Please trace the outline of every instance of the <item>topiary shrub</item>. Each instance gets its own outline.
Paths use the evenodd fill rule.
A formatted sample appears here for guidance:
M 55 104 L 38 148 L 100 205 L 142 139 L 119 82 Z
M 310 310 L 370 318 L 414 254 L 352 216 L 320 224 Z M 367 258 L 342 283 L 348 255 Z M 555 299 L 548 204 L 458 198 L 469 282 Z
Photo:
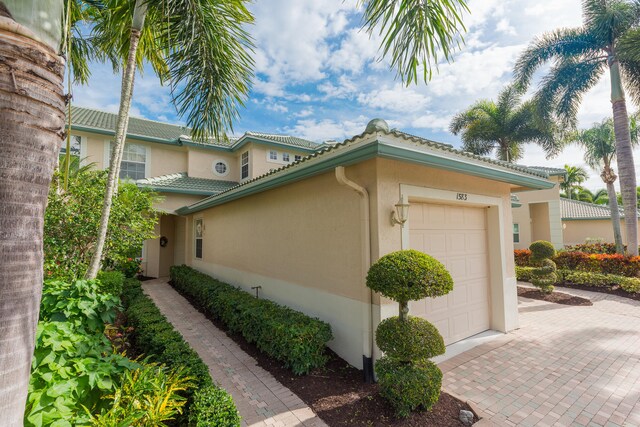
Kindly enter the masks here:
M 436 327 L 425 319 L 409 316 L 405 322 L 398 317 L 394 317 L 383 320 L 378 327 L 375 334 L 377 343 L 380 350 L 384 352 L 386 356 L 392 358 L 402 361 L 410 361 L 414 359 L 426 359 L 444 354 L 445 350 L 444 342 Z
M 555 254 L 555 248 L 549 241 L 540 240 L 532 243 L 529 248 L 531 252 L 531 261 L 536 262 L 540 261 L 544 259 L 548 259 L 552 258 Z
M 543 293 L 549 293 L 553 292 L 555 283 L 557 283 L 558 279 L 556 272 L 557 268 L 556 264 L 551 259 L 555 254 L 555 249 L 551 243 L 546 241 L 537 241 L 530 245 L 531 255 L 531 261 L 534 267 L 531 271 L 531 275 L 530 279 L 532 284 L 540 289 Z
M 400 315 L 382 321 L 376 331 L 376 341 L 379 347 L 385 354 L 375 365 L 381 395 L 393 405 L 399 417 L 407 417 L 411 411 L 418 409 L 430 409 L 439 399 L 443 372 L 428 358 L 445 353 L 445 347 L 443 339 L 436 328 L 425 319 L 408 316 L 408 301 L 444 295 L 453 289 L 453 281 L 447 270 L 440 262 L 426 254 L 413 250 L 393 252 L 381 258 L 370 269 L 367 275 L 367 286 L 385 296 L 398 302 L 400 306 Z
M 367 286 L 373 290 L 387 297 L 400 303 L 401 317 L 405 318 L 408 311 L 407 305 L 408 301 L 445 295 L 453 289 L 453 280 L 443 264 L 427 254 L 414 250 L 403 250 L 391 253 L 381 258 L 369 269 L 366 280 Z
M 427 359 L 422 359 L 409 363 L 397 360 L 390 357 L 383 357 L 376 364 L 376 372 L 380 386 L 380 394 L 393 405 L 399 417 L 407 417 L 411 411 L 418 409 L 429 410 L 439 399 L 442 380 L 442 373 L 435 363 Z

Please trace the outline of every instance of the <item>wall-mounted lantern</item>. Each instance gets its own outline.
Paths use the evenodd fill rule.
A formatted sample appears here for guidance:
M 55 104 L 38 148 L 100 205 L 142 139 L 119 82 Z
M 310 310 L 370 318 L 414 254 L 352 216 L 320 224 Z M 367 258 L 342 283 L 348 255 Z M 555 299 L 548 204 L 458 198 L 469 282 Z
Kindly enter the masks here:
M 404 195 L 401 195 L 399 200 L 397 204 L 395 204 L 395 209 L 391 215 L 391 221 L 392 225 L 401 224 L 399 225 L 404 226 L 408 218 L 409 203 L 405 202 Z

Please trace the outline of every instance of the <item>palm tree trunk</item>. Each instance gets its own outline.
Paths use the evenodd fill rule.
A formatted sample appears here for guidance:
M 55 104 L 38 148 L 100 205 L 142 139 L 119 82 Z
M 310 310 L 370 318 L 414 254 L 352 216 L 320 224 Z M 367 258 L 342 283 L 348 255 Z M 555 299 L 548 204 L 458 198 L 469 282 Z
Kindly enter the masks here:
M 620 254 L 624 254 L 624 247 L 622 239 L 620 221 L 620 216 L 619 209 L 617 201 L 617 196 L 614 185 L 614 181 L 607 180 L 605 181 L 608 195 L 609 199 L 609 205 L 611 212 L 611 216 L 614 236 L 614 240 L 616 248 L 616 252 Z M 610 173 L 613 174 L 612 170 Z
M 0 127 L 0 250 L 0 424 L 13 427 L 22 426 L 40 304 L 43 275 L 43 221 L 52 174 L 56 164 L 64 133 L 63 60 L 49 45 L 36 41 L 38 37 L 24 26 L 7 17 L 0 16 Z
M 638 233 L 637 194 L 635 170 L 629 127 L 629 120 L 621 81 L 620 70 L 618 60 L 609 61 L 611 80 L 611 96 L 616 144 L 616 153 L 619 177 L 625 215 L 625 223 L 628 255 L 638 256 Z
M 129 118 L 129 114 L 134 85 L 136 66 L 136 53 L 147 9 L 147 3 L 143 0 L 136 0 L 130 38 L 130 47 L 126 65 L 123 75 L 121 91 L 121 96 L 114 147 L 110 160 L 110 167 L 105 197 L 103 205 L 101 220 L 97 238 L 96 246 L 86 277 L 90 279 L 95 279 L 101 265 L 104 247 L 106 241 L 109 219 L 113 198 L 117 191 L 120 170 Z

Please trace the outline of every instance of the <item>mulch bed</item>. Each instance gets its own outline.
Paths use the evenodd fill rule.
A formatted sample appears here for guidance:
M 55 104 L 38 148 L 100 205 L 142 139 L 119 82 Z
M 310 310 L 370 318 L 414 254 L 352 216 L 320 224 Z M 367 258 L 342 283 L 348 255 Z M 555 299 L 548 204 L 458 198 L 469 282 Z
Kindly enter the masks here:
M 628 292 L 617 286 L 611 287 L 600 287 L 580 285 L 569 283 L 564 281 L 560 286 L 573 289 L 577 289 L 608 294 L 615 295 L 635 300 L 640 301 L 640 293 L 632 293 Z
M 583 298 L 555 291 L 549 294 L 544 293 L 538 289 L 534 289 L 521 286 L 517 287 L 518 296 L 549 302 L 566 305 L 577 306 L 592 306 L 593 304 L 590 300 Z
M 424 411 L 413 413 L 406 419 L 399 419 L 394 416 L 394 410 L 378 393 L 378 384 L 364 384 L 362 371 L 351 366 L 332 351 L 327 349 L 329 361 L 324 368 L 315 370 L 306 375 L 297 376 L 277 362 L 258 350 L 255 345 L 247 342 L 241 335 L 232 333 L 219 321 L 204 313 L 215 326 L 224 331 L 248 354 L 252 356 L 262 368 L 268 371 L 281 383 L 297 395 L 325 422 L 331 427 L 346 426 L 365 426 L 380 427 L 384 426 L 403 427 L 424 427 L 429 426 L 438 427 L 465 426 L 459 419 L 459 411 L 463 409 L 473 412 L 469 405 L 446 393 L 442 392 L 439 400 L 429 412 Z M 193 306 L 199 309 L 198 303 L 187 298 Z M 479 421 L 476 415 L 474 422 Z

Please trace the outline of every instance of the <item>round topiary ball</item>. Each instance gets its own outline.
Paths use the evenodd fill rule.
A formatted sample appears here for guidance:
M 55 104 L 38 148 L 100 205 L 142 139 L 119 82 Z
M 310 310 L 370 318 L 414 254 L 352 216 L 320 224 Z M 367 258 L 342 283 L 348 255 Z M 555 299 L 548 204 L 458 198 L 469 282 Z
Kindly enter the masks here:
M 407 417 L 411 411 L 421 408 L 428 410 L 438 401 L 442 382 L 442 372 L 433 361 L 425 359 L 410 363 L 400 361 L 387 357 L 383 357 L 377 361 L 374 368 L 377 376 L 381 395 L 390 402 L 395 409 L 398 417 Z
M 434 357 L 445 353 L 445 345 L 442 337 L 436 327 L 426 320 L 418 317 L 409 316 L 407 321 L 403 321 L 398 317 L 393 317 L 386 319 L 381 322 L 376 330 L 376 342 L 381 351 L 383 351 L 387 357 L 405 361 L 410 361 L 416 359 L 422 359 Z
M 539 260 L 551 258 L 555 255 L 555 248 L 549 241 L 539 240 L 532 243 L 529 248 L 531 251 L 531 257 L 535 260 Z
M 428 297 L 435 297 L 445 295 L 453 289 L 453 280 L 443 264 L 427 254 L 414 250 L 402 250 L 385 255 L 372 265 L 368 272 L 366 282 L 367 286 L 373 290 L 389 298 L 402 303 L 412 300 L 418 300 Z

